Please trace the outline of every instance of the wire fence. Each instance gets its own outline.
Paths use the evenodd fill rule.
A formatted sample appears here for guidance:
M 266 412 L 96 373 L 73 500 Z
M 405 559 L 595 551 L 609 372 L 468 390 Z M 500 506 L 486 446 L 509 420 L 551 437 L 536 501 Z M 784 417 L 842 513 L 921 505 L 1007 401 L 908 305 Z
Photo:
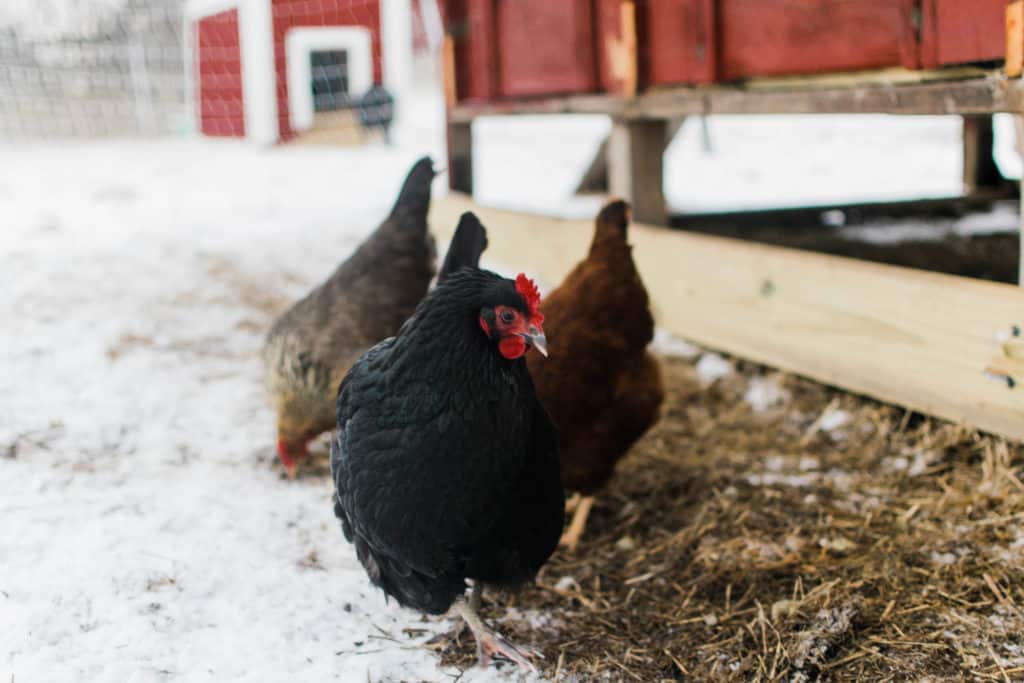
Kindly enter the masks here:
M 181 0 L 130 0 L 114 7 L 97 7 L 86 21 L 79 21 L 64 31 L 45 30 L 38 17 L 32 17 L 36 24 L 0 25 L 0 139 L 42 139 L 54 137 L 147 136 L 180 131 L 185 127 Z

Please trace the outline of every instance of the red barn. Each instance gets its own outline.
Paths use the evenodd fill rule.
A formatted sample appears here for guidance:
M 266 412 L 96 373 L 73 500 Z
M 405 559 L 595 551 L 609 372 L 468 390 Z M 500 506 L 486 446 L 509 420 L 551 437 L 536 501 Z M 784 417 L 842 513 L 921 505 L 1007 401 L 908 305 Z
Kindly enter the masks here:
M 384 83 L 397 97 L 406 88 L 410 73 L 412 41 L 412 20 L 409 0 L 188 0 L 185 9 L 187 92 L 198 130 L 208 136 L 243 137 L 262 143 L 282 142 L 311 127 L 317 114 L 345 107 L 374 84 Z

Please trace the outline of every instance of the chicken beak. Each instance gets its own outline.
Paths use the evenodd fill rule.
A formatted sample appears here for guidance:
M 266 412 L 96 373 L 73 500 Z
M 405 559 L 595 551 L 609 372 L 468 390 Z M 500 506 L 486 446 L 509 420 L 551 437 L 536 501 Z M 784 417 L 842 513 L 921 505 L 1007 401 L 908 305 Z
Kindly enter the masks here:
M 534 325 L 530 325 L 528 334 L 523 334 L 523 337 L 535 347 L 544 357 L 548 357 L 547 341 L 543 330 Z
M 296 478 L 297 464 L 293 463 L 285 466 L 286 473 L 289 480 L 293 480 Z

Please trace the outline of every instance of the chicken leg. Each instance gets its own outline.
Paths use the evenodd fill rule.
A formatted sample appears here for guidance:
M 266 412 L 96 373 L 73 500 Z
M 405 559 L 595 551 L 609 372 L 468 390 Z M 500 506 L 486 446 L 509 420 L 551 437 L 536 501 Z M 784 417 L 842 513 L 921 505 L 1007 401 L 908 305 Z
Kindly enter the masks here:
M 485 626 L 475 610 L 471 606 L 471 602 L 460 596 L 455 603 L 452 609 L 462 617 L 472 632 L 477 645 L 478 665 L 482 667 L 487 667 L 494 656 L 500 655 L 514 662 L 522 669 L 535 673 L 537 669 L 530 660 L 532 653 L 522 651 Z M 477 589 L 474 585 L 474 595 Z
M 469 607 L 473 612 L 478 614 L 482 606 L 482 601 L 483 583 L 477 580 L 474 580 L 469 601 Z
M 576 504 L 569 527 L 560 539 L 559 545 L 567 547 L 570 552 L 574 551 L 585 528 L 587 520 L 595 499 L 593 496 L 581 496 Z

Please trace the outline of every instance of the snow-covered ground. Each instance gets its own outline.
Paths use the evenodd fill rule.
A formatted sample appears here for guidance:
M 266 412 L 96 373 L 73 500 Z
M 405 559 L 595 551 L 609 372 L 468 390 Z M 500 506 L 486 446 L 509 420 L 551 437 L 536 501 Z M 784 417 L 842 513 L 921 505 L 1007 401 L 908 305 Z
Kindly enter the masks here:
M 413 155 L 397 151 L 279 150 L 263 153 L 240 144 L 172 141 L 150 143 L 5 148 L 0 176 L 0 270 L 2 274 L 0 366 L 0 681 L 229 680 L 442 680 L 434 655 L 416 645 L 446 626 L 390 606 L 370 586 L 332 517 L 328 480 L 282 481 L 273 464 L 273 420 L 262 389 L 257 353 L 272 310 L 325 274 L 379 221 Z M 416 638 L 404 634 L 406 628 L 426 630 Z
M 326 275 L 383 216 L 408 165 L 423 152 L 442 158 L 437 102 L 392 148 L 338 149 L 288 147 L 260 150 L 235 142 L 177 139 L 125 142 L 9 144 L 0 151 L 0 431 L 0 681 L 255 680 L 447 680 L 460 672 L 438 668 L 435 655 L 421 644 L 448 625 L 387 604 L 367 580 L 332 518 L 327 480 L 283 481 L 273 463 L 273 423 L 262 385 L 257 351 L 274 312 Z M 956 121 L 873 118 L 845 121 L 831 134 L 824 123 L 806 120 L 711 121 L 711 152 L 699 147 L 699 127 L 689 125 L 670 152 L 670 198 L 679 208 L 855 199 L 877 196 L 924 196 L 957 192 L 959 139 Z M 479 124 L 478 183 L 485 201 L 587 215 L 595 200 L 571 200 L 568 192 L 608 123 L 597 118 L 496 121 Z M 508 679 L 507 671 L 469 672 L 462 680 Z
M 852 202 L 955 196 L 962 192 L 961 120 L 957 117 L 864 115 L 856 116 L 722 116 L 687 119 L 665 154 L 665 194 L 671 209 L 682 212 L 726 211 Z M 481 202 L 497 205 L 555 213 L 576 218 L 592 216 L 602 199 L 570 195 L 610 126 L 607 116 L 503 116 L 481 119 L 474 125 L 475 154 L 475 194 Z M 1021 158 L 1016 151 L 1013 124 L 1009 116 L 996 116 L 996 159 L 1005 176 L 1021 177 Z M 1004 225 L 1007 221 L 999 216 L 994 223 Z

